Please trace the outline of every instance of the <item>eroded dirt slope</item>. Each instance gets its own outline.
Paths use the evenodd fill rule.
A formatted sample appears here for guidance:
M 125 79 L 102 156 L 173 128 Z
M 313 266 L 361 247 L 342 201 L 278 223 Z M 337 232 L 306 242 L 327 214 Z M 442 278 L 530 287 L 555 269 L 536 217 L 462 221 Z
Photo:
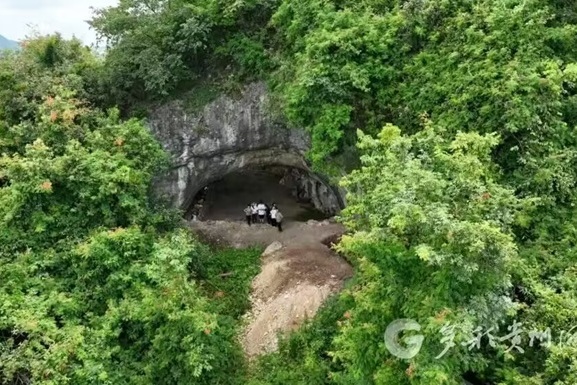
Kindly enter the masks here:
M 241 338 L 247 356 L 251 358 L 263 353 L 273 351 L 277 348 L 277 334 L 291 331 L 300 326 L 304 320 L 314 316 L 321 305 L 330 295 L 340 290 L 345 282 L 352 274 L 352 269 L 346 261 L 324 244 L 339 237 L 344 231 L 342 226 L 327 220 L 322 222 L 310 221 L 306 223 L 292 222 L 285 224 L 285 231 L 281 232 L 269 225 L 249 226 L 241 222 L 214 221 L 200 222 L 191 222 L 191 227 L 213 242 L 231 245 L 238 248 L 242 248 L 255 245 L 268 246 L 262 257 L 262 268 L 260 274 L 253 280 L 253 291 L 251 297 L 252 307 L 250 313 L 246 315 L 246 325 Z

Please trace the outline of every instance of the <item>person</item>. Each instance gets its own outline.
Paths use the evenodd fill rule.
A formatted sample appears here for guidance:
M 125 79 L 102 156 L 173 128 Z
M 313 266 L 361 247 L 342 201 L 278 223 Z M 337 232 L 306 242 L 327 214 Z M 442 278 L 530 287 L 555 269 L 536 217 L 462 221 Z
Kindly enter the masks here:
M 256 203 L 253 202 L 251 206 L 252 212 L 252 223 L 256 223 L 257 221 L 258 211 Z
M 282 232 L 282 224 L 283 216 L 281 212 L 277 208 L 277 211 L 275 215 L 275 218 L 279 233 L 280 232 Z
M 270 218 L 271 207 L 269 207 L 269 205 L 265 203 L 266 210 L 265 213 L 265 218 L 267 223 L 270 224 L 271 224 L 271 216 Z
M 246 219 L 248 225 L 251 226 L 252 212 L 252 208 L 250 203 L 249 203 L 244 210 L 245 215 Z
M 277 227 L 276 214 L 278 213 L 278 209 L 274 203 L 270 211 L 270 217 L 269 215 L 270 220 L 270 224 L 275 227 Z
M 260 223 L 264 223 L 265 219 L 266 211 L 266 207 L 263 202 L 261 199 L 257 207 L 259 220 Z

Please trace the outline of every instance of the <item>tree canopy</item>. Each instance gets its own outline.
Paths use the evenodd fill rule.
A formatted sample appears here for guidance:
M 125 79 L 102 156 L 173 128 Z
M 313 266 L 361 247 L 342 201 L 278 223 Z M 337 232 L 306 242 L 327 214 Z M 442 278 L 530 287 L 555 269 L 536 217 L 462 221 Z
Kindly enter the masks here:
M 577 6 L 564 0 L 284 0 L 272 1 L 120 0 L 117 6 L 96 10 L 91 24 L 107 44 L 106 56 L 98 57 L 76 40 L 66 40 L 57 35 L 31 37 L 20 51 L 0 53 L 0 383 L 67 384 L 275 384 L 458 385 L 464 377 L 475 384 L 516 385 L 572 385 L 577 383 L 577 334 L 571 334 L 577 320 L 577 211 Z M 258 251 L 237 251 L 238 260 L 206 246 L 178 225 L 178 215 L 154 199 L 148 191 L 153 177 L 167 166 L 167 156 L 140 120 L 129 112 L 186 92 L 193 98 L 201 86 L 219 87 L 265 80 L 287 125 L 301 127 L 311 133 L 310 165 L 347 189 L 347 207 L 338 218 L 348 229 L 337 249 L 355 266 L 355 278 L 312 322 L 281 343 L 279 351 L 247 366 L 236 339 L 251 279 L 258 266 Z M 403 359 L 390 354 L 384 339 L 388 325 L 396 319 L 418 320 L 425 342 L 416 356 Z M 522 335 L 523 352 L 512 348 L 510 340 L 473 339 L 488 328 L 507 335 L 511 325 L 554 334 L 550 344 L 532 343 L 546 334 Z M 236 262 L 244 273 L 230 281 L 231 302 L 215 301 L 211 295 L 217 271 Z M 461 332 L 453 340 L 441 339 L 448 322 Z M 453 341 L 452 349 L 437 357 Z
M 90 92 L 83 74 L 72 70 L 90 68 L 95 58 L 75 41 L 64 41 L 55 35 L 31 40 L 21 53 L 0 58 L 1 76 L 9 80 L 0 100 L 0 330 L 0 384 L 166 384 L 183 383 L 232 384 L 240 377 L 244 367 L 233 321 L 244 308 L 225 310 L 211 301 L 205 282 L 212 277 L 204 270 L 217 268 L 222 262 L 188 232 L 177 227 L 175 214 L 159 206 L 149 195 L 151 180 L 166 164 L 167 156 L 140 120 L 121 121 L 117 110 L 101 111 L 79 96 Z M 246 276 L 234 283 L 248 286 Z

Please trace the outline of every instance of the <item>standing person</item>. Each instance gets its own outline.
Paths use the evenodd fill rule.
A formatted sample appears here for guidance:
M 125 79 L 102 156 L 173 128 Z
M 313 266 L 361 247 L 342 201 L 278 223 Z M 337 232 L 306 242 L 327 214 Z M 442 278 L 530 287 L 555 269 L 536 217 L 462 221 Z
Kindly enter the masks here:
M 257 223 L 258 210 L 257 207 L 256 203 L 253 202 L 251 206 L 252 212 L 252 223 Z
M 280 232 L 282 232 L 282 224 L 283 216 L 281 212 L 277 208 L 277 211 L 275 217 L 279 233 Z
M 271 209 L 268 205 L 268 204 L 265 203 L 266 210 L 265 213 L 265 218 L 267 223 L 270 224 L 271 224 L 271 219 L 270 215 Z
M 248 225 L 251 226 L 252 214 L 252 208 L 250 203 L 245 207 L 244 211 L 246 220 Z
M 275 227 L 277 227 L 277 225 L 276 216 L 278 212 L 278 207 L 277 209 L 276 204 L 273 204 L 272 208 L 270 212 L 270 224 Z
M 261 199 L 257 207 L 259 220 L 260 223 L 264 223 L 265 219 L 266 211 L 266 207 L 263 202 Z

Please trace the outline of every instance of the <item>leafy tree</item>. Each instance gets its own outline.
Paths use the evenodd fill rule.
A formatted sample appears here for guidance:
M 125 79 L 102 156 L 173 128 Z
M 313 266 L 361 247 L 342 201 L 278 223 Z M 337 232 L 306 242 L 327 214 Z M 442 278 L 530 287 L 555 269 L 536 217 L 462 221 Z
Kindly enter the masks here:
M 353 192 L 343 213 L 343 221 L 353 233 L 342 239 L 340 249 L 358 258 L 358 284 L 346 293 L 355 301 L 350 314 L 335 342 L 334 357 L 344 362 L 345 371 L 336 376 L 336 384 L 367 383 L 457 384 L 462 373 L 486 367 L 488 361 L 457 346 L 452 354 L 438 360 L 434 358 L 443 350 L 438 335 L 442 322 L 451 321 L 466 331 L 472 331 L 479 324 L 494 326 L 513 309 L 513 304 L 507 298 L 512 263 L 518 259 L 511 227 L 522 204 L 510 190 L 495 181 L 496 172 L 490 158 L 491 149 L 498 144 L 497 136 L 468 133 L 458 133 L 453 140 L 445 139 L 443 128 L 427 122 L 423 130 L 413 136 L 401 136 L 400 129 L 387 125 L 375 139 L 358 132 L 362 166 L 343 179 L 343 184 Z M 398 318 L 413 318 L 423 326 L 426 344 L 408 365 L 398 362 L 383 364 L 388 358 L 385 346 L 381 343 L 387 324 Z
M 59 86 L 75 92 L 76 97 L 94 104 L 105 104 L 106 94 L 100 77 L 102 61 L 77 39 L 65 40 L 59 34 L 43 36 L 35 34 L 23 41 L 23 50 L 15 52 L 5 52 L 0 54 L 0 80 L 3 85 L 0 95 L 0 131 L 7 128 L 1 125 L 16 125 L 22 120 L 29 120 L 36 116 L 36 106 L 48 96 L 53 94 L 55 88 Z
M 525 168 L 519 178 L 531 180 L 536 170 L 526 164 L 545 158 L 549 149 L 537 145 L 538 141 L 550 141 L 555 145 L 566 122 L 572 127 L 575 123 L 570 112 L 573 99 L 572 83 L 567 77 L 575 57 L 575 24 L 555 22 L 554 6 L 543 0 L 521 1 L 486 0 L 482 1 L 430 1 L 282 2 L 272 20 L 281 43 L 277 49 L 284 59 L 275 76 L 277 88 L 285 101 L 287 116 L 296 123 L 311 130 L 313 137 L 311 160 L 320 168 L 330 159 L 339 161 L 338 155 L 351 150 L 357 127 L 363 127 L 374 135 L 384 123 L 393 122 L 411 133 L 419 129 L 419 115 L 425 111 L 438 123 L 466 131 L 501 132 L 503 142 L 497 162 L 509 173 Z
M 118 119 L 118 113 L 114 111 L 107 115 L 95 113 L 84 115 L 84 108 L 71 99 L 72 95 L 63 89 L 62 96 L 48 97 L 38 110 L 38 117 L 9 128 L 3 136 L 5 143 L 10 144 L 1 149 L 4 153 L 0 159 L 1 176 L 6 185 L 0 192 L 0 199 L 3 209 L 3 220 L 0 225 L 3 241 L 15 250 L 33 246 L 42 247 L 66 236 L 80 236 L 88 230 L 99 226 L 122 227 L 143 223 L 148 214 L 146 203 L 149 182 L 166 157 L 159 146 L 137 120 L 121 123 Z
M 205 1 L 188 0 L 162 1 L 121 0 L 118 6 L 96 10 L 91 24 L 108 46 L 105 73 L 117 101 L 123 105 L 163 97 L 182 89 L 182 84 L 189 86 L 202 77 L 207 77 L 211 70 L 216 77 L 220 71 L 227 76 L 232 72 L 226 68 L 232 65 L 245 78 L 253 78 L 268 67 L 268 59 L 264 46 L 267 35 L 265 27 L 276 2 L 256 0 L 233 2 L 217 0 Z
M 174 213 L 155 207 L 148 194 L 153 176 L 166 165 L 167 156 L 144 125 L 136 119 L 121 121 L 117 108 L 105 112 L 94 108 L 77 96 L 83 93 L 83 77 L 62 70 L 61 65 L 73 65 L 59 49 L 45 48 L 54 42 L 56 48 L 70 48 L 69 42 L 61 42 L 58 38 L 34 40 L 19 54 L 1 58 L 3 76 L 14 81 L 6 90 L 5 97 L 16 100 L 15 109 L 5 108 L 0 115 L 0 330 L 0 383 L 69 384 L 168 384 L 190 382 L 201 384 L 233 384 L 242 378 L 244 369 L 242 353 L 236 338 L 237 314 L 224 311 L 209 298 L 204 282 L 213 275 L 201 277 L 195 268 L 211 260 L 211 252 L 185 230 L 177 228 Z M 237 281 L 243 302 L 256 259 L 239 270 L 246 270 Z M 41 54 L 48 52 L 46 60 L 37 58 L 35 46 Z

